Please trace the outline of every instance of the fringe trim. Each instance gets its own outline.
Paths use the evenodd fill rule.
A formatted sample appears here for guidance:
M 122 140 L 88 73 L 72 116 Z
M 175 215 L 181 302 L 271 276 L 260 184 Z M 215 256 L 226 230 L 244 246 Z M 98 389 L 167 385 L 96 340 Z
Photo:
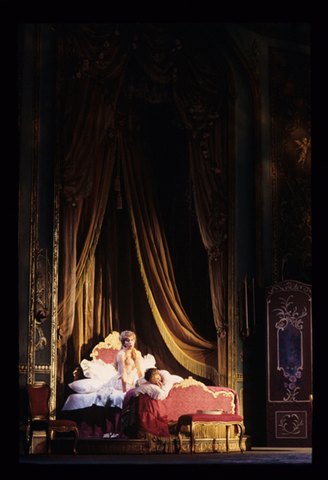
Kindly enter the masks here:
M 144 266 L 139 242 L 138 238 L 136 224 L 132 204 L 131 194 L 128 181 L 126 181 L 126 191 L 128 198 L 128 207 L 129 209 L 133 236 L 142 277 L 148 301 L 156 323 L 158 328 L 165 343 L 177 361 L 188 370 L 198 376 L 209 379 L 214 382 L 215 385 L 219 385 L 219 375 L 217 370 L 213 367 L 197 361 L 188 356 L 176 343 L 172 337 L 162 318 L 155 301 L 149 285 L 147 275 Z M 126 165 L 124 155 L 122 155 L 122 164 L 125 177 L 127 177 Z

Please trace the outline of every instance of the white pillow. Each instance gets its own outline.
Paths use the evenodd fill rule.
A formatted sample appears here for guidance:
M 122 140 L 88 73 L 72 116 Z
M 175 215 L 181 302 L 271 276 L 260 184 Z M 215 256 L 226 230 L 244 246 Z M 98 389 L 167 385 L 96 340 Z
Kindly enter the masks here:
M 91 379 L 85 378 L 87 379 L 83 379 L 77 380 L 69 384 L 69 387 L 73 390 L 78 393 L 91 393 L 96 391 L 100 388 L 102 384 L 101 380 L 100 380 L 96 378 Z
M 148 383 L 146 379 L 143 377 L 139 378 L 137 381 L 136 379 L 135 386 L 136 387 L 137 387 L 145 383 Z
M 156 365 L 156 361 L 153 355 L 149 354 L 147 354 L 140 358 L 140 366 L 142 371 L 146 371 L 149 368 L 154 368 Z
M 178 383 L 179 383 L 184 380 L 183 379 L 181 376 L 176 375 L 172 375 L 171 377 L 173 381 L 173 384 Z
M 163 391 L 161 388 L 156 385 L 152 384 L 142 384 L 135 389 L 133 393 L 133 396 L 138 396 L 141 394 L 146 394 L 148 395 L 152 398 L 158 400 L 162 400 L 166 398 L 168 394 L 168 392 Z
M 150 396 L 155 399 L 165 399 L 172 387 L 176 383 L 180 383 L 183 379 L 182 377 L 175 375 L 171 375 L 168 371 L 164 370 L 159 370 L 162 377 L 163 382 L 162 387 L 157 387 L 159 386 L 153 384 L 149 384 L 143 376 L 135 382 L 136 392 L 135 390 L 134 396 L 138 396 L 142 393 L 148 394 Z
M 92 406 L 95 402 L 97 396 L 97 392 L 90 392 L 92 393 L 84 394 L 77 394 L 77 393 L 69 395 L 62 409 L 62 411 L 70 410 L 74 410 L 86 408 Z
M 162 377 L 163 382 L 162 389 L 163 390 L 168 394 L 174 384 L 174 383 L 178 383 L 182 381 L 183 380 L 182 377 L 175 375 L 171 375 L 168 371 L 164 370 L 160 370 L 160 373 Z
M 96 378 L 102 381 L 102 383 L 106 382 L 115 375 L 117 374 L 117 371 L 113 365 L 114 364 L 106 364 L 101 360 L 95 360 L 89 361 L 85 359 L 80 364 L 83 371 L 85 377 L 90 378 Z

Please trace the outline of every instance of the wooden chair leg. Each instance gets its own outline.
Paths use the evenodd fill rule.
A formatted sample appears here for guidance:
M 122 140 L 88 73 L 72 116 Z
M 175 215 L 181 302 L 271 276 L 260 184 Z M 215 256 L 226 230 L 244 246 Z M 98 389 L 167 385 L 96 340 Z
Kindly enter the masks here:
M 242 454 L 244 451 L 244 450 L 242 446 L 243 434 L 244 436 L 245 429 L 244 425 L 239 425 L 240 429 L 240 437 L 239 444 L 241 452 Z
M 190 429 L 190 436 L 191 446 L 191 454 L 194 454 L 195 450 L 195 439 L 194 435 L 195 425 L 191 420 Z
M 181 425 L 178 421 L 177 427 L 177 431 L 176 432 L 178 433 L 176 433 L 178 437 L 179 441 L 178 454 L 180 454 L 182 450 L 182 440 L 181 429 Z
M 27 447 L 27 452 L 30 453 L 31 445 L 32 445 L 33 429 L 31 425 L 30 424 L 29 439 Z
M 229 425 L 226 425 L 226 449 L 228 454 L 230 450 L 229 441 L 230 430 Z
M 46 447 L 48 456 L 52 455 L 51 454 L 51 429 L 48 428 L 46 431 Z
M 194 452 L 194 425 L 192 421 L 191 420 L 189 425 L 190 427 L 190 451 L 192 455 Z M 178 423 L 177 430 L 177 435 L 179 439 L 179 446 L 178 453 L 180 454 L 182 450 L 182 440 L 181 427 L 183 424 Z
M 182 448 L 182 437 L 180 429 L 178 433 L 179 443 L 179 448 L 178 453 L 181 454 Z
M 74 430 L 75 435 L 73 447 L 73 451 L 76 456 L 77 452 L 76 448 L 79 436 L 79 431 L 77 427 L 75 427 Z

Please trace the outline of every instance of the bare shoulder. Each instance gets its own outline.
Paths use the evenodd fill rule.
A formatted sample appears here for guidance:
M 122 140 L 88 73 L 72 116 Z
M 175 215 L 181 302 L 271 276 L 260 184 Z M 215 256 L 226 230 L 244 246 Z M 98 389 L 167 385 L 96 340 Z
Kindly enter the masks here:
M 117 361 L 121 361 L 124 360 L 125 356 L 125 352 L 123 349 L 121 350 L 117 353 Z

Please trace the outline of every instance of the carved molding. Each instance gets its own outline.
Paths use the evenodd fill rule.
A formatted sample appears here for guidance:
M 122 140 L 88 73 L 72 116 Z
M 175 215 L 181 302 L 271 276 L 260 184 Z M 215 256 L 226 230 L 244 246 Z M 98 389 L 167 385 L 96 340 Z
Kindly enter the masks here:
M 34 50 L 35 54 L 34 61 L 34 85 L 33 124 L 32 151 L 31 207 L 30 254 L 30 268 L 29 291 L 30 304 L 29 311 L 28 344 L 28 359 L 27 384 L 34 383 L 35 357 L 35 310 L 36 288 L 36 259 L 38 232 L 38 206 L 39 184 L 39 159 L 40 111 L 40 74 L 41 60 L 40 49 L 41 27 L 37 24 Z
M 122 344 L 119 338 L 120 336 L 119 332 L 115 331 L 111 333 L 104 339 L 104 341 L 103 342 L 99 342 L 93 349 L 90 355 L 91 358 L 95 358 L 98 356 L 100 348 L 101 349 L 107 349 L 120 350 L 122 346 Z
M 47 340 L 44 335 L 42 325 L 49 318 L 50 308 L 51 290 L 52 286 L 51 267 L 47 252 L 47 249 L 40 249 L 38 241 L 37 243 L 35 253 L 36 259 L 35 304 L 34 302 L 35 312 L 35 325 L 37 336 L 35 347 L 35 351 L 43 350 L 47 344 Z
M 41 52 L 43 55 L 43 30 L 46 26 L 37 23 L 35 27 L 34 45 L 33 92 L 32 159 L 31 194 L 30 202 L 31 206 L 30 229 L 30 244 L 29 311 L 27 347 L 28 348 L 27 365 L 19 365 L 19 373 L 26 375 L 26 383 L 30 384 L 35 382 L 35 373 L 44 373 L 50 375 L 50 386 L 51 390 L 50 401 L 50 418 L 55 418 L 56 400 L 57 330 L 58 264 L 59 236 L 59 141 L 57 133 L 56 158 L 56 165 L 54 175 L 54 213 L 52 258 L 48 258 L 48 251 L 44 248 L 40 248 L 38 239 L 39 221 L 39 188 L 40 144 L 40 104 L 41 82 Z M 35 353 L 46 348 L 51 348 L 50 365 L 35 365 Z M 58 71 L 56 98 L 56 119 L 57 131 L 59 131 L 58 85 L 60 85 L 60 75 Z M 51 319 L 50 334 L 44 332 L 44 324 Z
M 51 368 L 50 387 L 51 391 L 49 403 L 50 405 L 50 418 L 55 418 L 56 403 L 57 371 L 57 323 L 58 301 L 58 276 L 59 254 L 59 189 L 60 191 L 59 182 L 59 161 L 57 157 L 56 162 L 55 177 L 54 181 L 55 185 L 54 192 L 54 205 L 53 228 L 53 247 L 52 270 L 52 287 L 51 324 Z
M 290 295 L 287 299 L 281 298 L 280 301 L 280 307 L 273 310 L 279 319 L 274 326 L 277 330 L 277 349 L 279 353 L 277 366 L 277 370 L 281 370 L 285 378 L 286 397 L 282 397 L 284 401 L 295 401 L 300 389 L 298 382 L 301 380 L 303 367 L 303 344 L 302 335 L 303 323 L 302 318 L 307 316 L 308 314 L 307 308 L 303 306 L 301 314 L 297 312 L 297 305 L 292 310 L 293 300 L 292 302 L 293 295 Z M 287 365 L 285 361 L 281 363 L 281 351 L 285 351 L 287 347 L 286 333 L 288 335 L 289 329 L 293 330 L 289 333 L 292 337 L 288 339 L 289 348 L 293 349 L 293 355 L 294 363 L 296 357 L 296 366 L 291 364 Z
M 310 285 L 294 281 L 285 281 L 267 288 L 266 296 L 267 314 L 267 337 L 268 347 L 267 351 L 268 379 L 268 401 L 275 403 L 298 402 L 310 403 L 308 396 L 312 389 L 312 289 Z
M 40 373 L 45 373 L 50 374 L 51 372 L 51 365 L 35 364 L 34 367 L 34 372 Z M 21 374 L 26 375 L 28 370 L 28 365 L 26 364 L 19 364 L 19 374 Z
M 278 439 L 295 439 L 304 439 L 308 438 L 307 417 L 307 411 L 275 411 L 275 437 Z
M 236 389 L 237 367 L 237 351 L 236 334 L 237 330 L 236 323 L 236 296 L 235 292 L 236 286 L 236 227 L 235 223 L 236 213 L 235 190 L 236 165 L 235 136 L 235 99 L 237 95 L 229 99 L 229 140 L 228 159 L 228 201 L 229 205 L 228 212 L 228 278 L 227 301 L 227 319 L 228 323 L 227 336 L 227 373 L 228 379 L 226 386 L 235 390 Z
M 60 231 L 59 227 L 60 217 L 60 170 L 61 146 L 60 124 L 61 72 L 58 67 L 56 81 L 56 116 L 55 120 L 56 130 L 56 149 L 55 160 L 54 183 L 54 199 L 53 222 L 53 240 L 52 263 L 52 304 L 51 311 L 52 315 L 51 320 L 51 364 L 50 387 L 51 392 L 49 401 L 50 409 L 50 418 L 54 420 L 55 416 L 57 399 L 57 363 L 58 359 L 57 342 L 58 289 L 59 281 L 58 268 L 59 270 L 59 237 Z M 62 52 L 62 40 L 56 37 L 56 61 L 59 66 L 60 58 Z
M 296 292 L 298 291 L 307 294 L 309 297 L 309 301 L 312 301 L 312 286 L 295 281 L 292 280 L 288 281 L 288 280 L 271 286 L 268 290 L 268 296 L 270 296 L 275 293 L 278 292 L 287 292 L 292 291 Z

